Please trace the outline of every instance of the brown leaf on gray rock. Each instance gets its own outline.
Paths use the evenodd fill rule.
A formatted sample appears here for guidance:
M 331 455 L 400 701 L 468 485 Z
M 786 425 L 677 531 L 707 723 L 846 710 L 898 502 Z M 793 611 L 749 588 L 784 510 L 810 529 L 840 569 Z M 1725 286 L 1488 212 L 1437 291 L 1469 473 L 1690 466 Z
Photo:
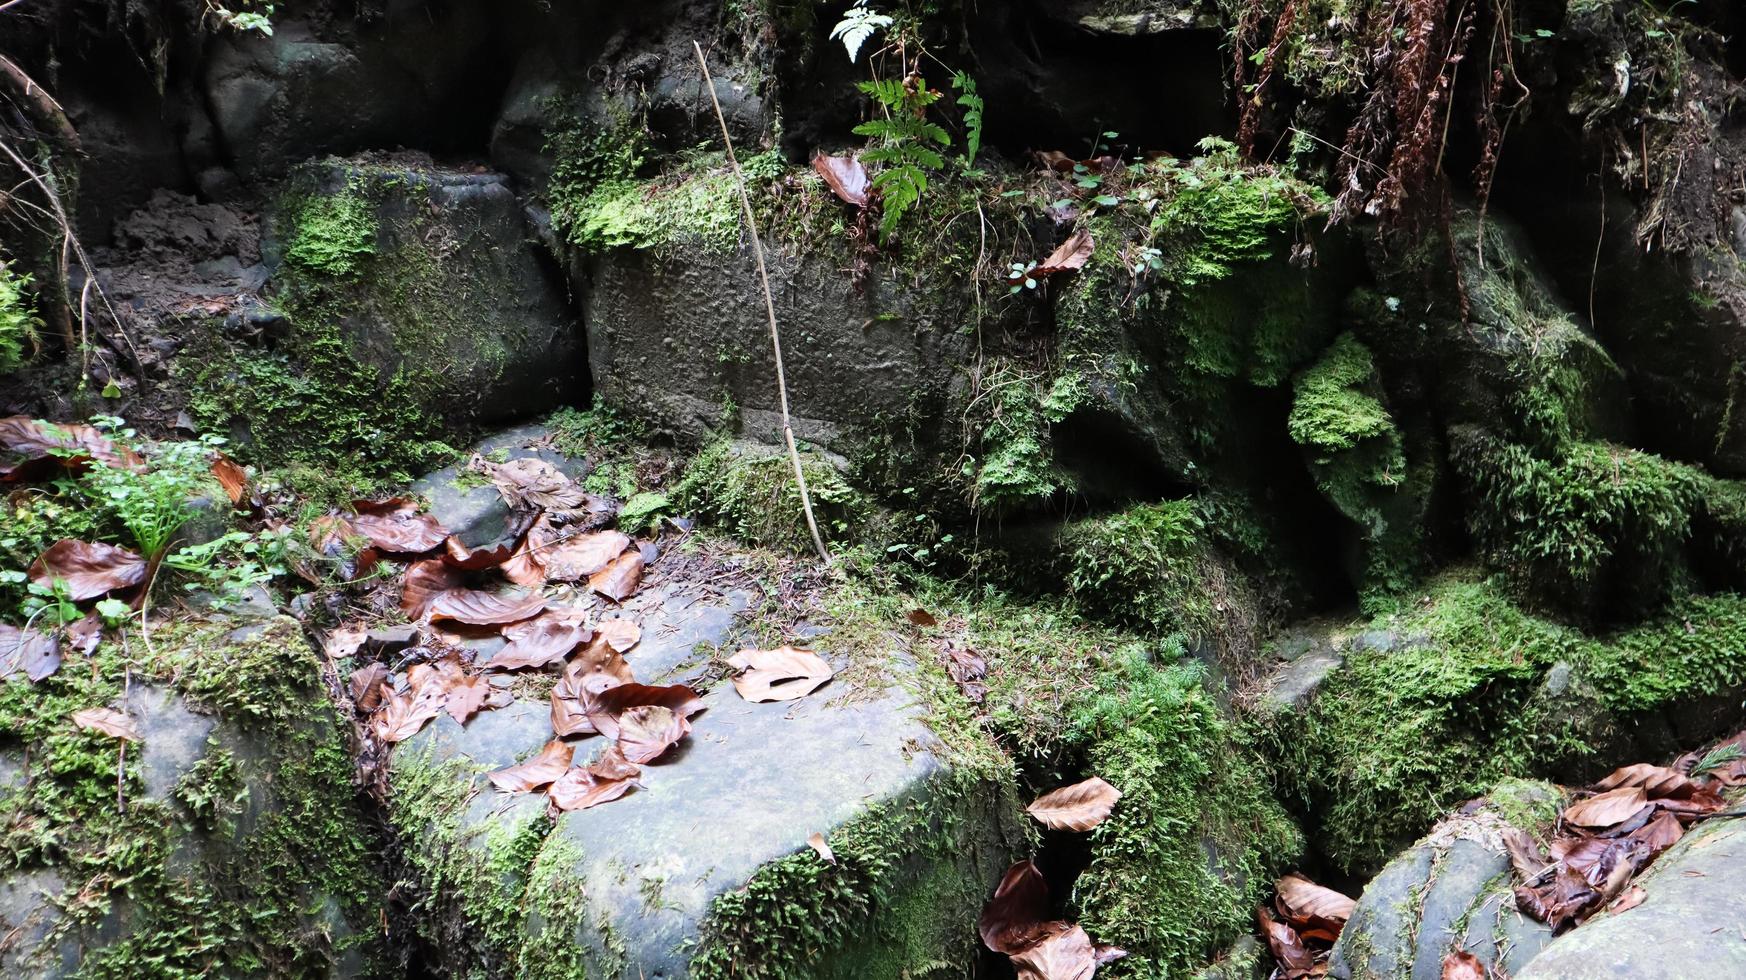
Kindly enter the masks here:
M 1324 919 L 1343 924 L 1349 919 L 1356 905 L 1355 900 L 1335 890 L 1321 886 L 1299 875 L 1291 874 L 1277 880 L 1276 887 L 1283 912 L 1288 918 L 1301 920 Z
M 485 473 L 511 508 L 538 508 L 550 510 L 562 510 L 577 507 L 586 497 L 585 491 L 554 465 L 536 457 L 527 457 L 497 464 L 476 456 L 469 463 L 469 469 Z
M 409 619 L 420 620 L 424 618 L 436 596 L 448 591 L 459 588 L 465 580 L 460 571 L 450 567 L 439 559 L 428 559 L 411 564 L 406 570 L 402 580 L 401 610 Z
M 592 638 L 592 632 L 579 622 L 548 610 L 533 619 L 511 625 L 501 632 L 510 642 L 487 663 L 487 669 L 508 670 L 543 667 L 562 660 L 578 647 Z
M 383 699 L 384 683 L 388 675 L 387 665 L 377 662 L 372 662 L 354 671 L 350 678 L 348 688 L 351 699 L 357 710 L 366 713 L 374 712 L 381 704 Z
M 631 545 L 631 539 L 620 531 L 605 530 L 576 534 L 557 538 L 538 550 L 538 557 L 545 570 L 548 580 L 570 582 L 592 576 L 607 568 Z
M 533 618 L 546 608 L 546 599 L 538 594 L 504 595 L 478 590 L 451 589 L 437 594 L 429 603 L 425 616 L 431 622 L 449 620 L 467 625 L 482 626 L 510 624 Z
M 555 739 L 546 744 L 537 755 L 523 762 L 489 773 L 487 778 L 500 790 L 507 793 L 525 793 L 549 785 L 563 776 L 570 766 L 573 750 L 572 746 Z
M 476 675 L 457 677 L 448 684 L 444 709 L 456 723 L 464 725 L 485 703 L 491 692 L 490 685 L 484 677 Z
M 654 686 L 635 683 L 622 683 L 592 693 L 588 711 L 589 718 L 596 730 L 609 738 L 620 738 L 619 717 L 635 708 L 650 706 L 662 707 L 672 712 L 683 721 L 703 710 L 704 703 L 695 690 L 685 685 Z M 634 761 L 646 761 L 637 759 L 627 749 L 627 755 Z
M 641 637 L 641 630 L 637 623 L 625 618 L 613 618 L 604 620 L 598 624 L 597 631 L 612 649 L 619 652 L 627 652 L 639 642 Z
M 621 712 L 615 719 L 617 742 L 627 761 L 639 764 L 652 762 L 687 735 L 691 727 L 685 717 L 672 709 L 661 705 L 641 705 Z M 604 693 L 609 694 L 618 687 Z
M 513 540 L 471 549 L 462 544 L 458 538 L 451 536 L 444 541 L 444 551 L 440 557 L 447 564 L 463 570 L 474 571 L 501 566 L 515 556 L 518 546 Z
M 1641 786 L 1622 786 L 1598 794 L 1590 798 L 1568 806 L 1563 812 L 1563 821 L 1587 828 L 1603 828 L 1622 823 L 1638 814 L 1648 803 L 1646 792 Z
M 645 562 L 640 552 L 634 549 L 625 552 L 604 568 L 589 577 L 588 587 L 596 593 L 615 602 L 621 602 L 636 592 L 640 584 Z
M 727 662 L 741 673 L 732 680 L 742 699 L 753 702 L 766 702 L 794 700 L 811 694 L 834 677 L 833 668 L 813 651 L 784 646 L 773 650 L 743 649 Z
M 1057 830 L 1090 831 L 1106 818 L 1122 795 L 1118 789 L 1102 779 L 1094 776 L 1081 782 L 1054 790 L 1038 798 L 1027 808 L 1027 812 L 1044 825 Z
M 221 452 L 215 454 L 211 464 L 211 472 L 222 488 L 233 506 L 240 504 L 247 494 L 248 486 L 248 478 L 246 470 L 239 464 Z
M 388 692 L 383 688 L 385 696 L 372 722 L 372 730 L 381 741 L 391 744 L 398 743 L 414 736 L 441 713 L 446 699 L 442 694 L 434 691 L 409 692 L 402 694 Z
M 1473 954 L 1462 950 L 1455 950 L 1444 957 L 1441 966 L 1441 980 L 1487 980 L 1487 972 L 1483 962 Z
M 57 581 L 65 583 L 68 597 L 75 602 L 98 598 L 113 591 L 130 588 L 143 582 L 147 573 L 147 562 L 139 555 L 127 549 L 107 544 L 62 539 L 43 552 L 30 567 L 28 573 L 33 583 L 52 588 Z
M 357 513 L 345 519 L 354 533 L 368 540 L 381 551 L 396 554 L 413 554 L 425 552 L 443 546 L 449 534 L 432 515 L 418 513 L 418 503 L 406 498 L 391 498 L 379 501 L 356 501 L 352 504 Z
M 634 776 L 616 777 L 604 777 L 588 768 L 576 767 L 568 770 L 548 787 L 547 794 L 553 809 L 560 812 L 583 810 L 620 798 L 636 785 Z
M 94 731 L 120 739 L 137 742 L 141 740 L 141 736 L 128 715 L 113 709 L 100 707 L 79 710 L 72 714 L 72 720 L 79 728 Z

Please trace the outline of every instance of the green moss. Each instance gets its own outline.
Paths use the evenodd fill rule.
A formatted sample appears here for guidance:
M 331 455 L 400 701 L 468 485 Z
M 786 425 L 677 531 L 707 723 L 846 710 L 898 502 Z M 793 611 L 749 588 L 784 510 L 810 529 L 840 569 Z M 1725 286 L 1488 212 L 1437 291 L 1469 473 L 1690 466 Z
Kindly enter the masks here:
M 676 175 L 660 183 L 619 180 L 602 184 L 561 215 L 570 242 L 588 251 L 623 247 L 663 251 L 682 245 L 698 247 L 718 255 L 734 252 L 739 240 L 740 220 L 737 195 L 730 172 L 718 170 Z
M 1315 364 L 1304 370 L 1295 383 L 1295 397 L 1287 426 L 1294 440 L 1311 450 L 1329 454 L 1355 449 L 1368 440 L 1383 439 L 1395 442 L 1395 453 L 1399 455 L 1398 436 L 1392 417 L 1378 396 L 1378 379 L 1370 351 L 1350 333 L 1342 334 Z
M 748 543 L 800 552 L 810 551 L 812 546 L 791 461 L 781 450 L 722 440 L 707 446 L 689 463 L 671 498 L 679 510 L 713 522 L 721 531 Z M 802 454 L 802 465 L 819 530 L 827 542 L 851 539 L 871 520 L 871 503 L 845 479 L 840 470 L 810 451 Z
M 304 199 L 294 212 L 289 244 L 284 259 L 308 272 L 340 279 L 352 278 L 361 272 L 366 258 L 375 253 L 378 228 L 374 204 L 353 188 L 329 195 L 313 195 Z
M 1124 794 L 1113 813 L 1091 833 L 1091 863 L 1074 887 L 1081 923 L 1096 940 L 1129 949 L 1130 958 L 1109 968 L 1112 976 L 1160 978 L 1182 976 L 1251 928 L 1253 907 L 1264 897 L 1276 873 L 1302 851 L 1302 837 L 1270 795 L 1254 760 L 1236 748 L 1232 729 L 1203 685 L 1198 668 L 1160 665 L 1137 655 L 1098 678 L 1095 691 L 1074 711 L 1072 739 L 1084 746 L 1087 771 L 1107 779 Z
M 1492 562 L 1530 596 L 1583 612 L 1635 613 L 1654 608 L 1676 589 L 1682 569 L 1682 548 L 1690 533 L 1690 514 L 1697 500 L 1698 482 L 1691 469 L 1653 455 L 1600 442 L 1574 443 L 1549 458 L 1475 429 L 1457 429 L 1451 439 L 1451 460 L 1471 489 L 1473 504 L 1468 513 L 1468 525 Z
M 41 321 L 33 310 L 27 294 L 33 277 L 18 272 L 0 253 L 0 375 L 5 375 L 19 368 L 36 349 Z
M 1179 631 L 1203 635 L 1214 622 L 1213 595 L 1205 586 L 1205 571 L 1212 559 L 1203 539 L 1204 526 L 1191 499 L 1138 505 L 1114 514 L 1073 523 L 1062 529 L 1060 540 L 1070 594 L 1090 610 L 1124 624 L 1165 633 Z

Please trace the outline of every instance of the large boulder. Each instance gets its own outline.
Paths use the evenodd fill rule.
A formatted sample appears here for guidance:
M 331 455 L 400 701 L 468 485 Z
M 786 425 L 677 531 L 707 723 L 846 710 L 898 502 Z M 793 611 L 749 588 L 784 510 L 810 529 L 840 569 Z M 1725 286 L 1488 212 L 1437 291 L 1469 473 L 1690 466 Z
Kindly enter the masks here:
M 16 675 L 0 687 L 0 808 L 6 813 L 7 857 L 0 875 L 0 926 L 9 938 L 0 951 L 0 970 L 10 977 L 222 975 L 364 976 L 387 968 L 393 956 L 378 944 L 386 884 L 375 864 L 377 846 L 353 785 L 351 754 L 320 677 L 318 661 L 296 622 L 273 613 L 270 606 L 165 626 L 100 646 L 89 661 L 69 656 L 59 673 L 35 685 Z M 73 712 L 104 707 L 122 712 L 139 738 L 126 742 L 76 724 Z
M 688 740 L 643 773 L 641 789 L 597 808 L 549 816 L 543 795 L 501 795 L 482 775 L 530 756 L 552 737 L 548 701 L 537 685 L 517 690 L 513 702 L 459 725 L 445 716 L 393 752 L 389 819 L 401 834 L 412 881 L 427 894 L 422 927 L 445 968 L 460 974 L 656 978 L 751 976 L 897 978 L 930 968 L 969 972 L 976 957 L 975 912 L 1019 844 L 1010 796 L 1000 781 L 959 767 L 929 726 L 919 669 L 897 665 L 853 677 L 842 673 L 829 687 L 797 703 L 749 704 L 724 680 L 710 686 Z M 639 681 L 705 683 L 715 657 L 748 628 L 741 614 L 761 601 L 744 579 L 692 559 L 653 569 L 641 592 L 615 613 L 640 621 L 643 639 L 625 654 Z M 827 654 L 834 644 L 828 631 L 809 642 Z M 826 857 L 808 844 L 818 834 L 834 853 Z M 584 741 L 575 746 L 579 762 L 595 750 Z

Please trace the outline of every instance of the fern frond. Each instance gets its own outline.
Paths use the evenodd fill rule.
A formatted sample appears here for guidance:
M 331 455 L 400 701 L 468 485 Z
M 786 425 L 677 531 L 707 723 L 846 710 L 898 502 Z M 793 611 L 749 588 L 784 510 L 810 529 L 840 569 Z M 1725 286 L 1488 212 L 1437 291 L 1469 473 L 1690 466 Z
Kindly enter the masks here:
M 876 13 L 868 7 L 867 0 L 857 0 L 856 4 L 848 9 L 829 34 L 831 38 L 842 42 L 852 63 L 857 61 L 859 50 L 873 34 L 892 25 L 893 19 L 889 16 Z

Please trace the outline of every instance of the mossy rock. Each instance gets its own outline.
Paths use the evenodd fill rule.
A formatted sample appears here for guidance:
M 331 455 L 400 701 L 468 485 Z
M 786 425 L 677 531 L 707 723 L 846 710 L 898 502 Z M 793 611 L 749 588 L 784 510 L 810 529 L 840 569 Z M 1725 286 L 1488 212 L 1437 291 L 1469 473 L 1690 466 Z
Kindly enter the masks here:
M 1516 829 L 1543 837 L 1549 832 L 1564 798 L 1551 784 L 1511 780 L 1498 785 L 1481 803 L 1443 821 L 1422 840 L 1396 858 L 1366 886 L 1330 957 L 1328 975 L 1343 980 L 1394 980 L 1407 977 L 1434 980 L 1442 975 L 1442 961 L 1451 951 L 1464 950 L 1480 958 L 1488 968 L 1513 975 L 1553 939 L 1549 927 L 1517 911 L 1511 891 L 1515 878 L 1502 835 Z
M 527 416 L 581 396 L 582 338 L 551 262 L 536 251 L 518 199 L 502 175 L 445 169 L 417 159 L 361 158 L 310 163 L 282 185 L 267 250 L 279 260 L 269 288 L 272 301 L 288 322 L 288 336 L 272 350 L 244 347 L 213 352 L 193 380 L 192 412 L 203 425 L 232 432 L 244 451 L 263 463 L 358 468 L 360 458 L 377 471 L 417 472 L 413 467 L 444 460 L 444 441 L 467 433 L 478 424 Z
M 6 870 L 0 877 L 0 916 L 19 937 L 0 956 L 8 977 L 160 977 L 295 975 L 359 976 L 386 973 L 395 957 L 378 942 L 386 882 L 374 859 L 379 850 L 353 787 L 351 754 L 319 678 L 317 659 L 294 620 L 277 616 L 253 623 L 221 619 L 154 627 L 150 643 L 130 635 L 131 663 L 107 640 L 90 664 L 68 662 L 60 673 L 34 686 L 17 677 L 0 689 L 0 729 L 6 733 L 5 767 L 19 777 L 0 790 L 6 828 Z M 75 726 L 73 711 L 105 706 L 125 710 L 142 739 L 122 752 L 119 741 Z

